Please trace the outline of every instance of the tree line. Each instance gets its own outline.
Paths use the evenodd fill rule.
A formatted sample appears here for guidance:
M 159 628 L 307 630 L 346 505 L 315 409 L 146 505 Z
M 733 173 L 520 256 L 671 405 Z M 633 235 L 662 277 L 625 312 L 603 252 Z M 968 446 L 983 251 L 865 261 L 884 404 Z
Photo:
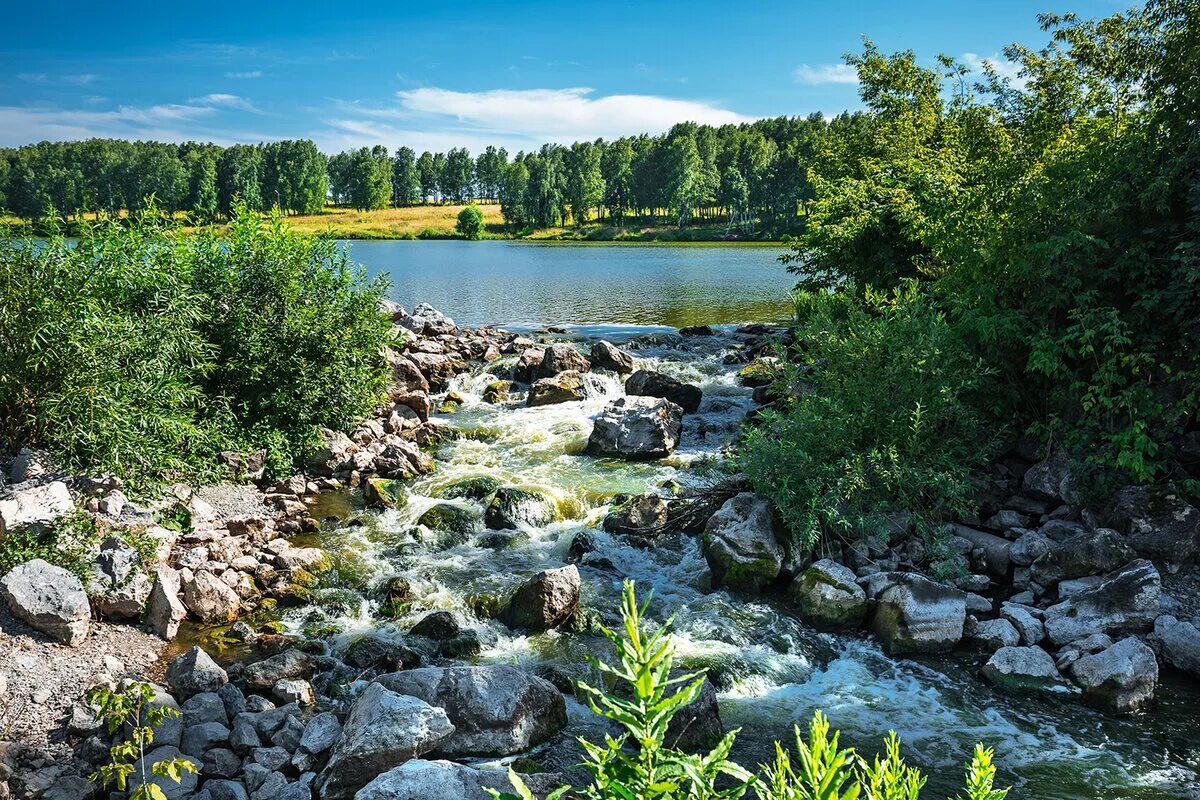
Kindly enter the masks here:
M 46 142 L 0 151 L 0 206 L 22 218 L 35 219 L 52 210 L 67 217 L 95 211 L 141 210 L 152 195 L 159 209 L 190 213 L 201 223 L 229 217 L 236 197 L 254 211 L 277 207 L 290 214 L 317 214 L 328 201 L 362 210 L 436 203 L 499 202 L 507 226 L 514 231 L 596 221 L 623 224 L 635 221 L 684 225 L 694 221 L 723 221 L 741 230 L 784 230 L 796 223 L 798 212 L 814 193 L 807 173 L 828 139 L 854 136 L 871 122 L 866 114 L 844 114 L 829 121 L 818 114 L 807 117 L 785 117 L 717 127 L 682 122 L 663 135 L 577 142 L 569 146 L 548 143 L 535 151 L 510 153 L 492 145 L 474 157 L 465 147 L 419 154 L 404 145 L 393 152 L 383 145 L 348 150 L 326 158 L 310 140 L 294 140 L 223 148 L 212 144 L 141 142 L 104 139 L 70 142 Z

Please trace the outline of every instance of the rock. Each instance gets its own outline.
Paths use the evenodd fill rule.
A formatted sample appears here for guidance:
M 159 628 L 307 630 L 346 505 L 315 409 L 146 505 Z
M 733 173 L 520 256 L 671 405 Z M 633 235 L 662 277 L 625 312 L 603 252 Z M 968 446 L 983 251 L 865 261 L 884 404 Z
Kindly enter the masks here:
M 1104 633 L 1113 636 L 1150 631 L 1159 613 L 1161 586 L 1159 573 L 1149 561 L 1138 560 L 1107 576 L 1103 582 L 1047 609 L 1045 619 L 1047 638 L 1058 647 L 1094 633 Z
M 183 703 L 181 707 L 183 725 L 187 727 L 213 722 L 225 725 L 229 725 L 229 717 L 223 701 L 217 692 L 202 692 L 192 696 Z M 227 686 L 232 684 L 223 684 Z
M 644 534 L 664 525 L 668 518 L 668 503 L 660 496 L 653 493 L 645 493 L 633 497 L 620 505 L 613 508 L 605 517 L 602 524 L 603 529 L 609 533 L 628 534 Z
M 1045 638 L 1045 628 L 1043 622 L 1034 616 L 1028 609 L 1013 603 L 1004 603 L 1001 609 L 1002 617 L 1010 622 L 1019 633 L 1022 644 L 1029 646 L 1036 645 Z
M 786 554 L 779 538 L 779 532 L 774 509 L 769 501 L 752 493 L 744 492 L 728 500 L 707 522 L 702 538 L 702 548 L 714 578 L 714 585 L 754 591 L 760 591 L 779 576 Z
M 697 386 L 683 383 L 663 373 L 646 370 L 637 370 L 625 382 L 625 390 L 628 395 L 649 396 L 667 399 L 680 406 L 685 414 L 697 412 L 702 399 L 702 390 Z
M 185 653 L 175 658 L 167 668 L 165 675 L 168 686 L 175 695 L 184 700 L 203 692 L 215 692 L 228 681 L 228 674 L 213 661 L 209 655 L 197 645 Z
M 1072 676 L 1083 689 L 1085 698 L 1096 705 L 1121 713 L 1135 712 L 1148 704 L 1153 698 L 1158 676 L 1158 665 L 1153 651 L 1132 635 L 1098 653 L 1080 657 L 1071 667 Z
M 771 356 L 764 356 L 756 359 L 741 369 L 738 373 L 739 382 L 744 386 L 751 387 L 769 386 L 775 382 L 778 376 L 779 368 L 779 358 Z
M 1000 536 L 960 524 L 951 524 L 951 528 L 954 534 L 970 542 L 974 548 L 982 552 L 982 565 L 987 571 L 991 575 L 1003 578 L 1007 577 L 1010 567 L 1012 542 Z
M 552 496 L 539 490 L 510 487 L 502 487 L 496 491 L 486 510 L 484 521 L 487 528 L 496 530 L 545 527 L 557 518 L 557 504 Z
M 541 631 L 558 627 L 571 619 L 579 606 L 581 581 L 577 567 L 573 564 L 564 567 L 541 571 L 521 584 L 500 612 L 499 619 L 511 628 Z
M 367 506 L 372 507 L 391 509 L 401 508 L 407 505 L 408 499 L 408 493 L 402 481 L 394 479 L 374 477 L 367 480 L 363 485 L 363 497 Z
M 1030 467 L 1025 473 L 1022 480 L 1022 487 L 1024 492 L 1035 497 L 1074 504 L 1078 499 L 1077 494 L 1074 490 L 1070 459 L 1065 453 L 1059 452 Z
M 609 403 L 597 418 L 587 445 L 587 452 L 592 455 L 618 457 L 633 460 L 661 459 L 673 452 L 678 444 L 682 429 L 682 408 L 669 400 L 644 397 L 622 397 Z
M 421 658 L 418 653 L 398 643 L 391 642 L 377 636 L 368 635 L 358 639 L 351 643 L 342 654 L 343 661 L 352 666 L 364 670 L 376 670 L 388 672 L 411 668 L 420 665 Z
M 335 714 L 327 711 L 315 714 L 308 723 L 300 740 L 299 747 L 303 752 L 315 755 L 319 755 L 329 750 L 340 739 L 342 727 Z
M 466 499 L 484 503 L 502 487 L 501 482 L 495 478 L 485 475 L 479 476 L 458 481 L 446 487 L 441 493 L 442 497 L 448 499 Z
M 87 636 L 90 629 L 91 608 L 82 584 L 75 574 L 40 559 L 33 559 L 12 569 L 0 579 L 0 596 L 4 596 L 12 615 L 58 642 L 71 646 L 78 646 Z
M 452 534 L 451 541 L 456 542 L 465 541 L 468 535 L 475 531 L 479 526 L 479 519 L 476 511 L 468 507 L 451 503 L 436 503 L 428 509 L 417 519 L 417 523 L 432 531 L 441 533 Z
M 273 688 L 277 682 L 309 678 L 316 672 L 317 666 L 312 656 L 305 652 L 297 649 L 291 649 L 245 666 L 241 677 L 249 688 L 261 690 Z
M 314 689 L 308 681 L 301 679 L 280 679 L 272 686 L 272 696 L 277 700 L 284 703 L 293 703 L 303 706 L 311 706 L 315 704 L 316 700 Z
M 189 580 L 185 574 L 182 581 L 183 597 L 183 604 L 192 615 L 201 621 L 210 624 L 225 623 L 233 621 L 237 616 L 242 602 L 236 591 L 220 580 L 213 572 L 200 571 L 192 574 Z
M 173 640 L 177 634 L 179 626 L 186 616 L 187 611 L 180 597 L 180 577 L 177 571 L 166 565 L 161 564 L 156 567 L 154 584 L 150 592 L 146 622 L 156 635 L 167 641 Z
M 49 529 L 56 521 L 74 510 L 74 504 L 66 484 L 60 481 L 38 485 L 31 484 L 19 485 L 7 496 L 0 500 L 0 540 L 8 533 L 28 528 L 40 531 Z
M 1171 615 L 1162 615 L 1155 620 L 1154 634 L 1161 647 L 1161 653 L 1164 661 L 1174 667 L 1189 674 L 1194 678 L 1200 679 L 1200 631 L 1193 623 L 1180 621 Z
M 630 355 L 607 341 L 598 341 L 591 346 L 590 363 L 593 368 L 607 370 L 621 374 L 631 373 L 634 369 L 634 360 Z
M 1121 535 L 1114 530 L 1101 528 L 1092 532 L 1084 531 L 1064 541 L 1055 543 L 1048 551 L 1034 560 L 1030 566 L 1030 577 L 1043 587 L 1050 587 L 1062 581 L 1111 571 L 1127 563 L 1135 557 L 1133 550 Z
M 669 724 L 665 739 L 667 746 L 691 753 L 706 753 L 723 738 L 725 731 L 720 717 L 717 693 L 711 681 L 706 679 L 697 698 L 691 703 L 680 708 Z
M 536 380 L 530 387 L 527 398 L 527 406 L 534 407 L 583 400 L 586 396 L 584 377 L 580 372 L 573 370 L 565 370 L 554 375 Z
M 399 694 L 378 683 L 371 683 L 354 703 L 340 737 L 334 747 L 328 764 L 318 779 L 316 787 L 324 800 L 348 800 L 374 777 L 406 761 L 431 751 L 456 731 L 443 709 L 432 706 L 416 697 Z
M 206 781 L 200 794 L 196 795 L 196 800 L 203 800 L 206 793 L 208 800 L 249 800 L 249 795 L 245 786 L 239 781 L 219 779 Z M 203 774 L 210 776 L 209 761 L 206 757 Z
M 458 333 L 458 329 L 453 320 L 427 303 L 421 303 L 414 308 L 410 317 L 400 320 L 399 324 L 410 329 L 416 334 L 429 337 L 443 335 L 452 335 Z
M 1064 692 L 1069 690 L 1054 662 L 1053 658 L 1045 651 L 1037 647 L 1003 646 L 996 651 L 982 669 L 983 674 L 994 686 L 1009 691 L 1043 691 Z
M 53 471 L 55 467 L 50 456 L 47 452 L 26 447 L 22 447 L 12 461 L 9 470 L 9 479 L 12 484 L 19 484 L 39 478 Z M 0 483 L 4 479 L 0 475 Z
M 484 787 L 510 792 L 512 788 L 506 774 L 498 770 L 482 771 L 464 765 L 442 760 L 435 761 L 414 759 L 376 777 L 355 795 L 355 800 L 490 800 L 491 795 L 486 792 Z
M 894 573 L 890 578 L 890 583 L 877 596 L 873 629 L 889 654 L 940 652 L 953 648 L 962 638 L 966 615 L 965 596 L 963 592 L 934 582 L 915 573 Z
M 152 589 L 151 579 L 143 571 L 139 552 L 114 535 L 103 542 L 92 566 L 92 575 L 88 590 L 95 606 L 103 616 L 113 619 L 132 619 L 140 617 L 145 609 Z
M 545 350 L 531 346 L 520 355 L 513 369 L 513 380 L 523 383 L 531 383 L 537 379 L 539 370 L 545 354 Z
M 550 346 L 545 349 L 542 360 L 533 377 L 542 379 L 551 377 L 565 371 L 570 371 L 581 373 L 590 371 L 590 364 L 587 358 L 569 344 L 559 343 Z
M 1012 648 L 1020 643 L 1021 637 L 1018 631 L 1010 621 L 1005 618 L 980 621 L 972 617 L 967 617 L 964 627 L 964 637 L 985 650 L 994 651 L 1004 648 Z
M 415 624 L 410 630 L 410 634 L 427 638 L 436 641 L 445 641 L 453 638 L 461 633 L 462 628 L 452 612 L 445 610 L 430 612 Z
M 1043 534 L 1036 531 L 1025 531 L 1016 541 L 1012 543 L 1009 552 L 1011 562 L 1019 566 L 1029 566 L 1037 559 L 1051 550 L 1054 546 L 1054 542 Z
M 485 402 L 492 404 L 499 404 L 509 400 L 509 393 L 513 390 L 514 382 L 507 380 L 497 380 L 487 385 L 484 389 L 481 395 L 481 399 Z
M 191 796 L 196 789 L 199 780 L 198 773 L 203 764 L 197 759 L 185 756 L 177 747 L 166 745 L 157 747 L 135 762 L 128 786 L 131 791 L 140 787 L 147 783 L 157 786 L 168 800 L 182 800 Z M 177 782 L 168 777 L 152 776 L 149 781 L 143 782 L 142 775 L 151 776 L 154 764 L 185 758 L 194 765 L 195 771 L 181 771 L 181 780 Z
M 693 326 L 686 326 L 679 329 L 679 334 L 683 336 L 711 336 L 715 335 L 715 331 L 710 325 L 695 325 Z
M 859 625 L 865 617 L 868 607 L 867 597 L 863 589 L 857 584 L 854 572 L 845 566 L 829 559 L 822 559 L 811 565 L 790 586 L 788 592 L 796 601 L 801 617 L 817 627 L 830 629 L 849 628 Z
M 1200 548 L 1200 511 L 1183 499 L 1172 488 L 1128 487 L 1116 493 L 1105 512 L 1105 517 L 1111 525 L 1126 536 L 1129 543 L 1138 555 L 1161 564 L 1170 572 L 1174 573 L 1183 565 L 1191 563 Z
M 219 722 L 208 722 L 185 727 L 182 736 L 180 748 L 187 755 L 201 758 L 205 752 L 219 745 L 228 743 L 230 734 L 229 728 Z
M 566 725 L 565 701 L 561 693 L 549 682 L 508 665 L 442 667 L 427 667 L 380 676 L 377 683 L 402 695 L 409 695 L 444 710 L 455 731 L 437 745 L 436 753 L 449 757 L 474 756 L 503 756 L 525 751 L 545 741 Z

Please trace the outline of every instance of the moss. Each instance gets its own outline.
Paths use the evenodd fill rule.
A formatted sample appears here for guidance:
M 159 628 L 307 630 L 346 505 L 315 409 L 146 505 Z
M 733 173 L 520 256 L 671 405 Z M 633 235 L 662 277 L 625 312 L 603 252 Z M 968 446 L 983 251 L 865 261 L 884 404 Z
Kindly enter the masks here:
M 477 476 L 458 481 L 448 486 L 442 491 L 441 496 L 448 499 L 467 499 L 482 502 L 494 494 L 502 485 L 500 481 L 490 476 Z
M 470 509 L 447 503 L 438 503 L 430 508 L 419 517 L 417 523 L 432 531 L 461 534 L 468 534 L 474 531 L 477 526 L 477 517 Z

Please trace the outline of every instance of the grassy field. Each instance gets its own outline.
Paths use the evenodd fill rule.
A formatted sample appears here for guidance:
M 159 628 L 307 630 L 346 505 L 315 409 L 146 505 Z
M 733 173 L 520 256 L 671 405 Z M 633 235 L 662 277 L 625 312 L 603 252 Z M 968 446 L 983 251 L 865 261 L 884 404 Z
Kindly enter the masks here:
M 287 224 L 300 231 L 313 234 L 325 234 L 344 239 L 439 239 L 460 238 L 454 227 L 463 205 L 429 205 L 400 208 L 389 208 L 364 212 L 342 207 L 328 206 L 319 214 L 286 217 Z M 593 222 L 579 226 L 538 229 L 523 236 L 515 236 L 506 230 L 499 204 L 482 204 L 488 239 L 514 239 L 542 242 L 707 243 L 754 244 L 780 244 L 777 239 L 758 236 L 730 238 L 723 223 L 692 224 L 682 229 L 670 224 L 658 225 L 631 224 L 622 226 Z M 22 227 L 28 223 L 15 218 L 0 216 L 0 222 Z M 95 214 L 85 214 L 84 219 L 95 219 Z M 183 214 L 176 214 L 182 222 L 188 218 Z

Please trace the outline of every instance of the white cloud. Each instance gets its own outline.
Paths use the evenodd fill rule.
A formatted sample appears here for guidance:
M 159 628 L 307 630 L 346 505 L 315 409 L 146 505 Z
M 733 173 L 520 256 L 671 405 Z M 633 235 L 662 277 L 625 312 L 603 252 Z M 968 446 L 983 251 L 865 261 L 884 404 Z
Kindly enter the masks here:
M 112 110 L 77 110 L 46 106 L 25 107 L 0 105 L 0 146 L 17 146 L 43 140 L 76 140 L 96 137 L 109 138 L 144 139 L 179 142 L 194 139 L 212 140 L 220 144 L 259 139 L 246 135 L 236 135 L 206 127 L 202 124 L 219 110 L 215 107 L 178 104 L 161 104 L 147 107 L 120 106 Z
M 215 106 L 248 111 L 258 113 L 259 110 L 246 99 L 236 95 L 223 93 L 212 93 L 198 98 L 192 98 L 189 102 L 205 106 Z
M 967 52 L 961 56 L 960 61 L 973 73 L 983 75 L 985 65 L 991 66 L 1000 78 L 1008 80 L 1018 86 L 1023 85 L 1024 80 L 1020 75 L 1020 65 L 997 55 L 989 57 L 982 57 L 975 53 Z
M 262 77 L 263 74 L 261 70 L 251 70 L 253 71 L 237 72 L 224 72 L 226 78 L 237 79 L 253 79 Z
M 803 64 L 794 70 L 794 78 L 796 82 L 808 85 L 816 85 L 839 84 L 851 85 L 859 83 L 856 69 L 850 65 L 842 63 L 833 63 L 814 66 Z

